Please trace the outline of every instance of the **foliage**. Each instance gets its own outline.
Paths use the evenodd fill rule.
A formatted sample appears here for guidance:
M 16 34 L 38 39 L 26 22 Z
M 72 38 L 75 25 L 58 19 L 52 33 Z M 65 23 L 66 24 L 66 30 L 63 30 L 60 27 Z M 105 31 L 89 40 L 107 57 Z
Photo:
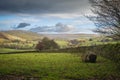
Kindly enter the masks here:
M 104 34 L 113 38 L 113 39 L 117 39 L 120 40 L 120 0 L 89 0 L 93 8 L 93 10 L 92 10 L 95 15 L 95 17 L 87 17 L 94 22 L 97 27 L 98 28 L 94 31 L 96 32 Z
M 10 42 L 6 43 L 4 42 L 0 44 L 0 48 L 5 48 L 18 49 L 33 49 L 34 47 L 34 43 L 30 43 L 22 42 Z
M 42 42 L 38 42 L 38 43 L 35 48 L 36 49 L 41 51 L 42 49 L 43 51 L 43 43 Z
M 119 70 L 120 64 L 120 43 L 116 43 L 118 44 L 110 44 L 102 46 L 97 50 L 99 50 L 101 55 L 106 58 L 112 60 L 115 64 L 116 62 L 116 66 L 118 67 Z
M 58 49 L 59 47 L 57 43 L 53 40 L 51 40 L 46 37 L 44 38 L 43 38 L 41 42 L 38 42 L 37 46 L 36 44 L 36 49 L 39 50 L 47 50 Z

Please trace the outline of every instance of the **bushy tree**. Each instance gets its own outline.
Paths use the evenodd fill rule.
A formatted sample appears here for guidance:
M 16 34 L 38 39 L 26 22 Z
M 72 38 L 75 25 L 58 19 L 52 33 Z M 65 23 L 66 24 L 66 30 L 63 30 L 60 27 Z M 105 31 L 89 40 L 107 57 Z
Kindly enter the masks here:
M 39 51 L 43 50 L 43 43 L 42 42 L 38 42 L 38 43 L 35 48 L 37 50 L 41 50 Z
M 95 15 L 96 13 L 96 16 L 94 17 L 87 17 L 94 22 L 97 27 L 96 30 L 93 31 L 104 34 L 113 38 L 114 39 L 120 40 L 120 0 L 89 0 L 93 8 L 92 11 Z
M 39 50 L 47 50 L 58 49 L 59 47 L 57 43 L 53 40 L 51 40 L 46 37 L 44 38 L 39 42 L 38 43 L 36 46 L 36 49 Z

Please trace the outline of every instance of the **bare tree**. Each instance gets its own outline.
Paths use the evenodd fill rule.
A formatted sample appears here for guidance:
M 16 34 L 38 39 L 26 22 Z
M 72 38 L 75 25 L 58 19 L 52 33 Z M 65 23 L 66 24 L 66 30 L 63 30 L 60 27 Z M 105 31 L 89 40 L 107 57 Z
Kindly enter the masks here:
M 93 31 L 104 34 L 113 38 L 116 39 L 120 40 L 120 0 L 89 0 L 90 3 L 93 9 L 92 8 L 92 12 L 97 16 L 93 17 L 88 17 L 90 20 L 94 22 L 97 27 L 96 30 Z

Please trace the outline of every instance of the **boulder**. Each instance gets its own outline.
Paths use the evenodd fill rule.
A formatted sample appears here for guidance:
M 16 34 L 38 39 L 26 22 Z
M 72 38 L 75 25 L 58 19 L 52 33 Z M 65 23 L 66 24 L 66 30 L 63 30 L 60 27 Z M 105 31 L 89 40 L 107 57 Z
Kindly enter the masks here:
M 97 58 L 97 55 L 96 54 L 92 52 L 88 52 L 87 54 L 83 54 L 81 57 L 83 62 L 88 62 L 95 63 Z

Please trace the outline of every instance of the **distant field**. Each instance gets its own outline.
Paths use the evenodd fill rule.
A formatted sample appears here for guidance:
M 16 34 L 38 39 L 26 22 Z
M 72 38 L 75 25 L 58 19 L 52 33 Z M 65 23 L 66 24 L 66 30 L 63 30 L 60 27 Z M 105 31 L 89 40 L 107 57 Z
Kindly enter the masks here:
M 14 52 L 19 50 L 14 49 L 4 48 L 0 48 L 0 53 L 10 52 Z
M 0 54 L 0 76 L 1 80 L 2 78 L 4 79 L 5 76 L 13 76 L 10 78 L 15 78 L 15 80 L 24 78 L 26 80 L 87 80 L 85 79 L 91 80 L 89 79 L 93 80 L 97 79 L 101 80 L 105 79 L 107 77 L 120 75 L 116 72 L 115 64 L 110 61 L 99 56 L 97 60 L 97 63 L 83 63 L 81 60 L 80 55 L 65 53 L 30 53 L 28 54 Z M 4 77 L 2 77 L 3 75 Z
M 68 46 L 68 42 L 65 40 L 55 40 L 55 41 L 60 47 L 61 48 L 66 48 Z
M 4 48 L 0 48 L 0 53 L 6 53 L 13 52 L 17 52 L 28 51 L 26 50 L 22 50 L 16 49 Z
M 81 43 L 80 47 L 81 46 L 89 46 L 98 45 L 111 44 L 115 44 L 120 42 L 120 41 L 118 42 L 114 41 L 108 42 L 104 42 L 92 41 L 86 41 L 85 43 Z

